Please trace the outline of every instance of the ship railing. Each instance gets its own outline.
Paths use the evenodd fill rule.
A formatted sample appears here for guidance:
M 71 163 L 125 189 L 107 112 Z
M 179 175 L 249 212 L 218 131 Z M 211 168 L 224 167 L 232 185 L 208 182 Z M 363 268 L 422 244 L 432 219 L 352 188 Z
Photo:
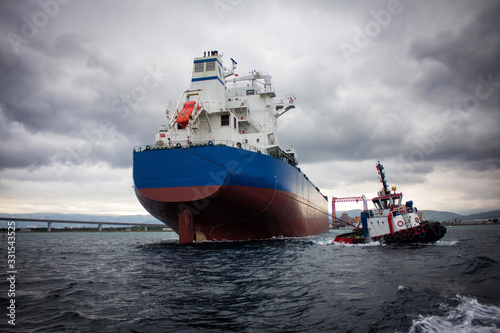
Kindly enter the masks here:
M 135 146 L 133 151 L 136 152 L 152 150 L 176 149 L 183 148 L 205 147 L 212 146 L 225 146 L 237 148 L 259 153 L 266 153 L 265 149 L 250 145 L 246 143 L 238 142 L 227 140 L 214 140 L 192 141 L 183 140 L 181 141 L 173 141 L 167 142 L 160 140 L 153 144 L 147 145 Z
M 135 146 L 133 150 L 135 152 L 154 150 L 175 149 L 211 146 L 227 146 L 265 154 L 278 159 L 281 159 L 295 167 L 303 177 L 315 187 L 317 191 L 327 199 L 327 197 L 323 195 L 318 187 L 316 187 L 303 171 L 297 166 L 297 163 L 290 158 L 287 153 L 277 146 L 273 149 L 266 150 L 244 143 L 227 140 L 215 140 L 193 141 L 181 140 L 183 141 L 172 141 L 168 144 L 162 140 L 158 140 L 155 144 Z

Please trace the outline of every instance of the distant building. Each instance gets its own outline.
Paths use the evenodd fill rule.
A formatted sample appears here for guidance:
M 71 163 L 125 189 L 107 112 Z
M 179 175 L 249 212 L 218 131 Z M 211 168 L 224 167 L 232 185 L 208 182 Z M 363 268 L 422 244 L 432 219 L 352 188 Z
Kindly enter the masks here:
M 340 220 L 346 225 L 353 225 L 355 223 L 355 219 L 348 216 L 346 212 L 345 212 L 340 216 Z
M 355 218 L 349 217 L 345 211 L 336 221 L 332 221 L 330 227 L 332 229 L 336 229 L 345 227 L 354 226 L 356 222 Z

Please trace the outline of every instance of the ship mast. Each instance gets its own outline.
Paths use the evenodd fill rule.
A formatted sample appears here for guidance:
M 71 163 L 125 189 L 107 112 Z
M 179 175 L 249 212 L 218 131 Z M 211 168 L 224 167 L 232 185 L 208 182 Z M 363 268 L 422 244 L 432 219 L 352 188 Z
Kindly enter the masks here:
M 390 194 L 390 190 L 389 192 L 387 181 L 385 176 L 384 169 L 383 165 L 378 161 L 376 167 L 378 171 L 379 175 L 379 178 L 382 183 L 383 186 L 382 193 L 381 193 L 383 196 L 388 195 Z

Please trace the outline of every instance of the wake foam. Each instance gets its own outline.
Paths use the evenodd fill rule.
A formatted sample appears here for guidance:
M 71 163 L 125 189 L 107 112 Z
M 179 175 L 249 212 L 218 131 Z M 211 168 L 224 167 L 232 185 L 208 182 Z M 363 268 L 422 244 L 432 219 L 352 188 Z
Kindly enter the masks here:
M 440 246 L 455 246 L 458 242 L 458 240 L 450 241 L 442 241 L 440 240 L 436 242 L 435 245 Z
M 449 308 L 448 314 L 444 316 L 429 316 L 425 317 L 421 315 L 414 321 L 409 331 L 410 333 L 431 332 L 447 333 L 466 332 L 488 333 L 495 332 L 500 332 L 500 308 L 492 305 L 482 305 L 476 299 L 457 295 L 457 298 L 460 303 L 456 308 L 452 308 L 448 305 L 443 305 L 444 309 Z
M 368 247 L 377 246 L 381 246 L 381 243 L 378 241 L 371 241 L 368 243 L 352 244 L 344 243 L 332 242 L 333 245 L 347 247 Z
M 335 242 L 331 239 L 313 239 L 311 240 L 314 244 L 321 245 L 333 245 L 351 247 L 359 247 L 382 246 L 388 246 L 385 244 L 383 244 L 378 241 L 372 241 L 368 243 L 354 244 L 350 244 Z M 411 246 L 417 245 L 426 246 L 454 246 L 458 244 L 458 240 L 448 241 L 441 241 L 441 240 L 434 243 L 417 243 L 395 244 L 392 245 Z

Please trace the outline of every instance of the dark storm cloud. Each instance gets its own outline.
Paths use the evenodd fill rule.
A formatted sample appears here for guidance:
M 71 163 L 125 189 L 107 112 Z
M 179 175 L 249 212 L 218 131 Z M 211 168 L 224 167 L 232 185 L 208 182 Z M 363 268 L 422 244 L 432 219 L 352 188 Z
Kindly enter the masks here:
M 500 4 L 497 0 L 488 4 L 472 22 L 459 32 L 455 33 L 450 30 L 445 30 L 432 37 L 414 41 L 410 46 L 409 55 L 420 61 L 426 60 L 432 60 L 444 65 L 443 70 L 438 73 L 441 80 L 436 76 L 428 78 L 423 83 L 429 92 L 444 84 L 450 88 L 460 87 L 469 94 L 469 87 L 468 83 L 479 75 L 486 77 L 490 74 L 497 76 L 500 72 L 500 28 Z
M 131 150 L 134 145 L 150 142 L 155 124 L 148 116 L 147 98 L 152 92 L 152 88 L 161 89 L 159 78 L 163 73 L 152 65 L 146 68 L 125 68 L 126 64 L 119 60 L 123 55 L 106 53 L 106 49 L 101 50 L 96 42 L 84 34 L 58 31 L 49 38 L 42 29 L 33 38 L 27 39 L 22 30 L 32 14 L 42 9 L 22 2 L 15 6 L 10 2 L 2 2 L 1 17 L 2 47 L 0 54 L 0 108 L 2 123 L 2 148 L 0 152 L 0 169 L 11 168 L 39 167 L 58 163 L 66 166 L 104 162 L 116 167 L 129 167 L 131 163 Z M 10 43 L 14 33 L 22 42 L 18 44 Z M 156 110 L 160 116 L 163 110 Z M 146 83 L 149 90 L 143 87 Z
M 446 144 L 441 146 L 429 159 L 472 161 L 487 161 L 487 165 L 500 165 L 500 145 L 497 128 L 500 124 L 500 72 L 500 20 L 500 3 L 495 2 L 482 2 L 477 4 L 486 4 L 474 20 L 460 31 L 455 33 L 450 30 L 445 30 L 432 37 L 416 40 L 410 45 L 409 55 L 422 63 L 429 61 L 442 65 L 421 77 L 416 86 L 420 98 L 437 103 L 443 108 L 441 120 L 446 123 Z
M 446 103 L 468 109 L 476 108 L 475 103 L 480 102 L 477 108 L 483 111 L 493 111 L 496 115 L 500 102 L 500 39 L 500 19 L 500 4 L 497 0 L 493 2 L 480 2 L 484 7 L 473 21 L 458 32 L 445 29 L 434 36 L 418 39 L 411 43 L 409 50 L 409 55 L 420 62 L 430 61 L 442 65 L 425 75 L 417 82 L 417 87 L 421 93 L 421 97 L 431 100 L 437 99 L 440 95 L 455 99 L 441 101 Z M 467 99 L 468 95 L 472 96 Z
M 49 151 L 53 148 L 47 145 L 44 149 L 39 147 L 40 141 L 36 135 L 30 135 L 24 131 L 22 125 L 8 121 L 4 118 L 0 116 L 0 137 L 1 141 L 0 152 L 0 169 L 9 168 L 25 167 L 42 166 L 50 163 L 50 156 L 47 155 L 47 151 Z
M 377 38 L 352 61 L 350 76 L 335 76 L 336 83 L 323 85 L 328 81 L 320 80 L 322 86 L 315 85 L 313 81 L 300 92 L 308 99 L 297 100 L 301 110 L 294 123 L 288 124 L 279 137 L 298 148 L 302 161 L 307 163 L 331 160 L 392 160 L 409 165 L 408 169 L 415 173 L 427 173 L 433 170 L 432 164 L 453 161 L 464 162 L 463 167 L 472 169 L 493 167 L 500 164 L 500 143 L 498 139 L 500 95 L 500 34 L 500 20 L 500 4 L 496 2 L 479 2 L 474 5 L 483 7 L 470 22 L 454 32 L 447 27 L 436 25 L 435 29 L 417 37 L 399 21 L 401 17 L 413 21 L 413 25 L 425 24 L 425 18 L 412 16 L 410 11 L 404 11 L 393 19 L 386 29 L 380 33 L 381 40 Z M 351 88 L 353 94 L 359 93 L 360 97 L 348 102 L 338 92 L 347 86 Z M 376 95 L 380 86 L 393 93 L 388 100 Z M 321 70 L 312 70 L 314 77 L 321 75 Z M 322 71 L 331 73 L 326 65 Z M 417 66 L 412 65 L 413 59 L 417 60 Z M 392 36 L 390 44 L 386 36 Z M 440 66 L 428 66 L 433 62 Z M 368 87 L 369 95 L 363 94 Z M 310 98 L 319 95 L 324 97 Z
M 0 167 L 23 167 L 36 165 L 41 166 L 52 163 L 53 157 L 64 147 L 57 142 L 44 142 L 43 147 L 37 147 L 27 141 L 44 141 L 39 139 L 50 136 L 65 135 L 69 137 L 65 140 L 70 144 L 84 127 L 95 128 L 95 113 L 93 118 L 92 111 L 98 111 L 90 105 L 77 100 L 78 96 L 65 96 L 69 91 L 62 85 L 53 85 L 61 78 L 65 68 L 56 66 L 45 50 L 38 50 L 34 48 L 35 44 L 31 44 L 24 51 L 17 55 L 7 49 L 0 53 L 0 70 L 3 74 L 0 83 L 0 109 L 2 113 L 3 127 L 3 136 L 9 138 L 4 143 L 6 147 L 2 151 L 2 155 L 6 154 L 10 157 L 1 159 Z M 8 147 L 15 147 L 13 152 Z M 64 141 L 64 136 L 58 138 Z M 23 153 L 19 154 L 21 148 L 23 149 Z M 16 133 L 12 129 L 17 129 Z
M 63 35 L 56 39 L 53 45 L 43 43 L 42 47 L 38 47 L 40 43 L 31 43 L 25 46 L 23 50 L 16 55 L 9 47 L 0 54 L 0 69 L 3 74 L 0 83 L 0 103 L 8 120 L 21 122 L 29 129 L 35 131 L 47 131 L 59 133 L 71 133 L 75 128 L 75 119 L 87 117 L 89 120 L 102 112 L 92 104 L 92 100 L 87 99 L 83 101 L 81 96 L 85 93 L 98 95 L 103 91 L 107 91 L 105 84 L 110 82 L 106 78 L 116 75 L 119 69 L 109 60 L 105 60 L 97 53 L 93 53 L 83 46 L 84 38 L 77 35 Z M 96 69 L 103 73 L 100 77 L 95 75 L 92 85 L 85 81 L 85 76 L 94 74 Z M 73 71 L 82 71 L 74 75 Z

